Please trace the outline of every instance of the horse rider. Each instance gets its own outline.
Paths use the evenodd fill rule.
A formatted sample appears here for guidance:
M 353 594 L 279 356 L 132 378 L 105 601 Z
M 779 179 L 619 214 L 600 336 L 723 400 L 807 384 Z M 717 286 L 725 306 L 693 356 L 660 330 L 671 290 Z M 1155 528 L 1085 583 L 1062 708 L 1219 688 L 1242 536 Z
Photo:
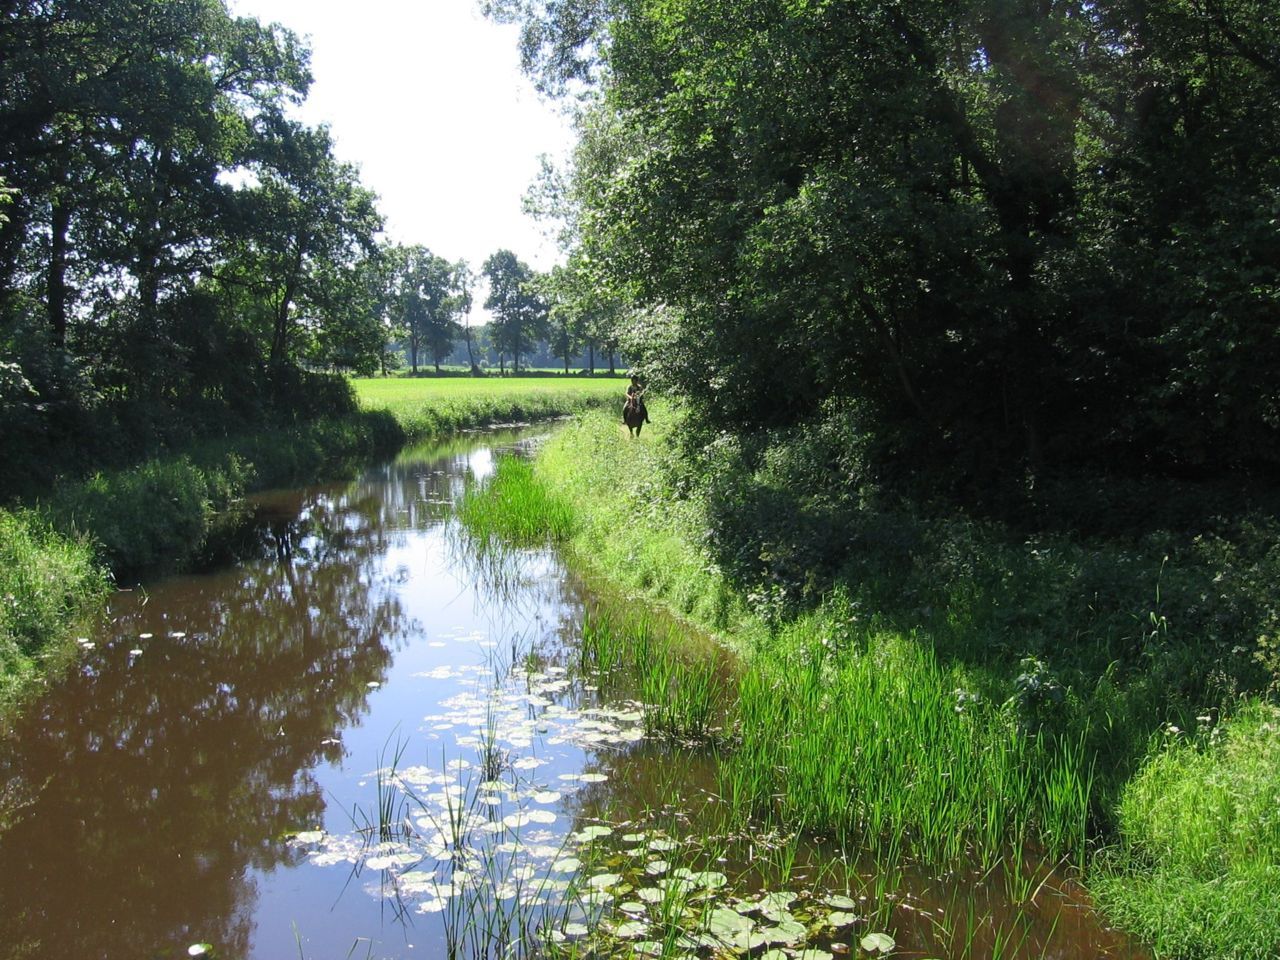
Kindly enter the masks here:
M 624 421 L 627 412 L 632 409 L 637 410 L 643 417 L 643 422 L 649 423 L 650 421 L 643 398 L 644 388 L 635 374 L 630 377 L 630 383 L 626 390 L 626 399 L 623 410 Z

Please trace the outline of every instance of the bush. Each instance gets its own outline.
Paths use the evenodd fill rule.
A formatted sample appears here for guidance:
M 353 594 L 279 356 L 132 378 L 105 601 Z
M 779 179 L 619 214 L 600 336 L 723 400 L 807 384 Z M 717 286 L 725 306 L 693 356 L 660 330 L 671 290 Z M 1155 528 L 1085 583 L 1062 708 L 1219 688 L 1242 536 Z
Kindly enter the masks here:
M 1118 812 L 1124 848 L 1104 861 L 1093 885 L 1107 911 L 1119 922 L 1151 943 L 1158 955 L 1226 960 L 1264 960 L 1280 953 L 1280 795 L 1280 708 L 1254 701 L 1234 717 L 1193 737 L 1171 729 L 1124 791 Z

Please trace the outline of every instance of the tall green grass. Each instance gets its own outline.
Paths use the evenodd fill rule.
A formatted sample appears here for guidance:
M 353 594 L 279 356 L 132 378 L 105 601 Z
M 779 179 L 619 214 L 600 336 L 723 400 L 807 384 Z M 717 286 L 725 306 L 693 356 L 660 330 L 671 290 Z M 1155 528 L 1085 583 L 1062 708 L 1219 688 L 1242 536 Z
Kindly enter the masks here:
M 674 410 L 659 401 L 650 405 L 654 423 L 638 441 L 628 437 L 626 429 L 609 412 L 593 413 L 567 425 L 539 450 L 533 465 L 536 477 L 574 507 L 577 523 L 571 546 L 581 565 L 601 576 L 616 588 L 728 639 L 732 645 L 749 645 L 761 626 L 750 614 L 745 601 L 701 548 L 700 506 L 695 502 L 671 497 L 661 484 L 662 460 L 671 454 L 663 441 L 673 422 Z
M 574 515 L 568 504 L 535 480 L 532 468 L 527 461 L 508 455 L 497 458 L 493 475 L 485 483 L 469 485 L 458 506 L 458 516 L 471 535 L 484 544 L 501 541 L 517 545 L 532 545 L 566 540 L 574 531 Z
M 99 607 L 109 588 L 109 579 L 104 569 L 95 560 L 93 549 L 87 542 L 62 536 L 31 511 L 0 511 L 0 708 L 10 705 L 23 687 L 41 673 L 41 661 L 68 646 L 75 623 Z
M 601 686 L 619 693 L 619 687 L 630 686 L 644 705 L 644 726 L 647 735 L 702 741 L 720 733 L 728 711 L 732 710 L 732 674 L 715 647 L 691 642 L 673 623 L 663 628 L 647 617 L 622 617 L 599 609 L 585 618 L 578 650 L 578 668 L 581 673 L 597 679 Z
M 1255 701 L 1221 724 L 1191 736 L 1172 731 L 1154 743 L 1149 759 L 1123 792 L 1119 812 L 1123 846 L 1104 857 L 1092 884 L 1107 910 L 1126 927 L 1140 933 L 1161 956 L 1231 960 L 1264 960 L 1280 953 L 1280 707 Z
M 985 865 L 996 864 L 1011 847 L 1031 840 L 1043 843 L 1055 856 L 1083 851 L 1091 790 L 1091 770 L 1074 744 L 1024 732 L 987 705 L 964 697 L 962 673 L 942 666 L 919 638 L 871 631 L 859 649 L 830 650 L 815 637 L 790 639 L 789 654 L 771 653 L 755 657 L 742 677 L 736 709 L 740 743 L 721 766 L 725 793 L 776 812 L 785 823 L 802 823 L 816 831 L 901 850 L 931 862 L 952 863 L 976 854 Z

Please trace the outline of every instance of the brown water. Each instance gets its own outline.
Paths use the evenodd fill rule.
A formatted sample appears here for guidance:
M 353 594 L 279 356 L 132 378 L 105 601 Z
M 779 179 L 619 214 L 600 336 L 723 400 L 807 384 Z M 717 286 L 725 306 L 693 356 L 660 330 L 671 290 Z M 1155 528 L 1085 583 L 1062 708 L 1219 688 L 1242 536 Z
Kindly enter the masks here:
M 486 435 L 461 448 L 413 451 L 351 483 L 265 496 L 249 559 L 227 569 L 148 584 L 116 595 L 106 627 L 85 641 L 81 661 L 0 743 L 0 958 L 169 958 L 207 942 L 222 959 L 499 956 L 540 923 L 574 939 L 587 930 L 637 917 L 619 956 L 665 937 L 654 898 L 680 896 L 707 920 L 728 904 L 777 948 L 859 954 L 859 939 L 872 931 L 893 934 L 898 956 L 1141 957 L 1141 953 L 1102 927 L 1068 881 L 1031 864 L 1029 882 L 921 869 L 885 876 L 820 843 L 797 842 L 764 826 L 730 830 L 717 799 L 713 751 L 645 739 L 642 704 L 610 699 L 574 668 L 573 650 L 588 597 L 549 551 L 478 554 L 451 516 L 465 478 L 486 475 L 496 450 L 518 442 L 513 435 Z M 707 923 L 701 940 L 668 938 L 678 956 L 710 955 Z M 753 904 L 765 892 L 784 894 L 762 907 Z M 808 926 L 802 940 L 782 920 Z

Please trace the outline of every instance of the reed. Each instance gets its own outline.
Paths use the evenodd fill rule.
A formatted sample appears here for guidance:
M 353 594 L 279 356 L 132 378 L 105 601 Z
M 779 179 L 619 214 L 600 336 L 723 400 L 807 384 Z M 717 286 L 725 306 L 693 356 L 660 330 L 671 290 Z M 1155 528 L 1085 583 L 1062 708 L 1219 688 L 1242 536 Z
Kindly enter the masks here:
M 865 650 L 830 653 L 819 641 L 800 648 L 808 658 L 759 657 L 750 664 L 738 687 L 736 715 L 740 744 L 723 766 L 722 792 L 776 809 L 783 822 L 803 822 L 820 831 L 863 838 L 889 838 L 918 857 L 943 864 L 976 854 L 986 865 L 1000 862 L 1009 843 L 1034 834 L 1056 854 L 1082 850 L 1092 777 L 1077 748 L 1043 736 L 1030 737 L 1002 719 L 997 711 L 957 696 L 957 675 L 940 667 L 926 646 L 913 639 L 885 633 L 868 637 Z
M 574 530 L 573 512 L 569 506 L 534 479 L 532 467 L 525 461 L 514 456 L 499 457 L 493 474 L 484 484 L 471 484 L 464 493 L 458 508 L 459 518 L 472 536 L 483 543 L 502 541 L 511 544 L 526 546 L 566 540 Z

